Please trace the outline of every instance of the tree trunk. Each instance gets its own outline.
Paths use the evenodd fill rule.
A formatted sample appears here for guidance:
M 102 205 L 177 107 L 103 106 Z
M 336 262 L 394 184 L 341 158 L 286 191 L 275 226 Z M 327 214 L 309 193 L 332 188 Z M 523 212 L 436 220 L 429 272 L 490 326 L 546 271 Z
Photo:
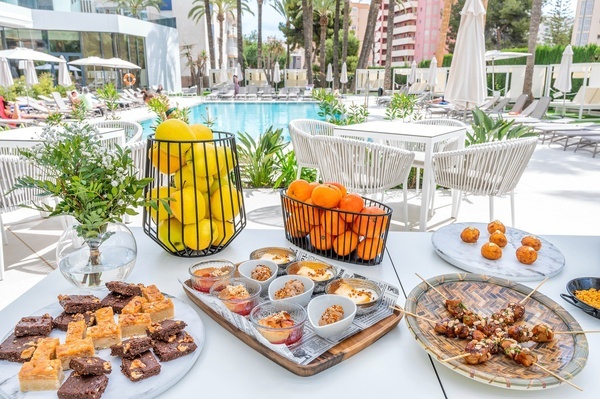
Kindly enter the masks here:
M 216 69 L 215 47 L 214 42 L 214 37 L 212 29 L 211 2 L 210 0 L 204 0 L 204 9 L 206 21 L 206 27 L 208 38 L 209 54 L 210 60 L 210 64 L 212 69 Z
M 347 62 L 348 40 L 349 30 L 349 17 L 350 9 L 349 11 L 350 0 L 344 0 L 344 10 L 343 29 L 343 33 L 342 56 L 342 63 Z
M 325 73 L 326 69 L 325 60 L 325 45 L 327 29 L 328 22 L 328 18 L 326 15 L 320 17 L 320 31 L 321 29 L 320 38 L 320 52 L 319 56 L 320 72 L 321 86 L 326 89 L 327 86 L 326 77 Z
M 245 74 L 244 70 L 245 68 L 243 56 L 243 51 L 242 18 L 242 0 L 237 0 L 236 4 L 237 10 L 236 9 L 237 19 L 237 58 L 241 68 L 243 74 Z M 242 84 L 243 86 L 243 79 Z
M 304 43 L 305 57 L 305 67 L 307 70 L 307 76 L 308 84 L 313 84 L 312 63 L 312 47 L 313 37 L 312 25 L 313 21 L 312 14 L 313 16 L 312 7 L 312 0 L 302 0 L 303 20 Z
M 258 69 L 262 68 L 262 12 L 263 0 L 257 0 L 258 10 L 257 9 L 258 17 L 258 34 L 257 55 L 257 67 Z
M 393 90 L 392 73 L 392 51 L 393 47 L 394 27 L 394 10 L 396 5 L 395 0 L 388 0 L 387 26 L 386 31 L 386 54 L 385 63 L 384 86 L 385 89 Z
M 538 32 L 541 21 L 542 13 L 542 8 L 544 0 L 533 0 L 532 4 L 531 13 L 528 42 L 528 52 L 533 55 L 527 58 L 524 81 L 523 92 L 528 95 L 527 104 L 531 103 L 534 99 L 532 91 L 533 71 L 534 73 L 535 56 Z
M 334 77 L 333 86 L 334 90 L 338 88 L 339 78 L 339 56 L 338 52 L 339 46 L 339 42 L 340 8 L 340 0 L 335 0 L 334 28 L 333 45 L 333 79 Z
M 357 69 L 365 69 L 367 66 L 370 53 L 372 50 L 373 43 L 376 23 L 379 10 L 381 8 L 381 4 L 382 0 L 372 0 L 370 6 L 367 21 L 367 28 L 363 39 L 362 46 L 360 54 L 358 61 Z
M 440 28 L 439 35 L 435 56 L 438 64 L 441 68 L 443 65 L 443 59 L 446 52 L 446 42 L 450 19 L 452 7 L 453 0 L 445 0 L 443 9 L 442 14 L 442 19 Z
M 217 19 L 219 23 L 219 37 L 218 41 L 219 51 L 219 68 L 222 68 L 223 64 L 223 50 L 224 42 L 223 38 L 224 32 L 224 14 L 219 13 L 217 17 Z

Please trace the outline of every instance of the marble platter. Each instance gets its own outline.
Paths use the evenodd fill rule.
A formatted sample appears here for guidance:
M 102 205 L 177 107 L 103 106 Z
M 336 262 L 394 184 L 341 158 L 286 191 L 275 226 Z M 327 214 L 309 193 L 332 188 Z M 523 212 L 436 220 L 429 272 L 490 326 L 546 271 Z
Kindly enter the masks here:
M 121 362 L 119 357 L 110 356 L 110 349 L 96 350 L 96 356 L 112 362 L 112 372 L 108 375 L 109 381 L 107 387 L 102 397 L 107 398 L 132 399 L 137 398 L 152 398 L 164 392 L 174 385 L 192 368 L 199 356 L 204 346 L 205 336 L 204 326 L 198 314 L 193 308 L 177 298 L 169 296 L 173 301 L 175 308 L 175 319 L 184 321 L 188 324 L 185 330 L 194 338 L 197 348 L 194 352 L 186 356 L 167 362 L 161 362 L 161 372 L 157 375 L 134 383 L 127 379 L 120 371 Z M 23 364 L 5 361 L 0 361 L 0 396 L 13 399 L 56 398 L 56 391 L 20 392 L 17 374 Z M 56 302 L 32 314 L 39 315 L 47 313 L 54 317 L 58 316 L 62 311 L 62 307 Z M 49 336 L 60 338 L 62 344 L 66 333 L 54 328 Z M 95 291 L 92 293 L 102 299 L 109 291 Z M 12 328 L 3 335 L 2 342 L 12 332 Z M 68 370 L 65 373 L 65 380 L 72 371 Z
M 516 257 L 516 249 L 521 246 L 521 238 L 532 234 L 515 228 L 507 227 L 506 236 L 509 244 L 503 249 L 503 256 L 497 260 L 488 260 L 481 255 L 481 246 L 490 239 L 486 223 L 455 223 L 442 227 L 432 234 L 432 244 L 437 254 L 447 262 L 459 268 L 469 272 L 510 279 L 516 281 L 532 281 L 539 280 L 556 275 L 561 271 L 565 264 L 565 257 L 558 248 L 548 241 L 540 237 L 543 246 L 538 253 L 538 258 L 532 265 L 526 265 L 519 262 Z M 469 226 L 477 228 L 480 232 L 479 240 L 472 244 L 463 242 L 460 237 L 462 230 Z

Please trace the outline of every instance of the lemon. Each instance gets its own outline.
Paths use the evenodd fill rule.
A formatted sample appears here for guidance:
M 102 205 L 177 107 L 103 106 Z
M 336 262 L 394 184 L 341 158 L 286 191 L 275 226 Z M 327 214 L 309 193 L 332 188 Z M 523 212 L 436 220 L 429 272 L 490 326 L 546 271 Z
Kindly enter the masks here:
M 223 245 L 229 242 L 229 241 L 233 236 L 235 232 L 234 223 L 227 221 L 218 221 L 214 222 L 217 228 L 217 235 L 211 244 L 215 246 Z
M 186 154 L 186 159 L 187 163 L 191 163 L 193 166 L 197 177 L 211 176 L 218 172 L 217 161 L 217 153 L 213 144 L 203 143 L 195 143 L 188 151 Z
M 184 228 L 182 224 L 175 218 L 172 218 L 163 220 L 158 224 L 157 231 L 157 236 L 160 242 L 164 244 L 170 251 L 174 252 L 178 252 L 184 250 L 185 246 L 183 242 L 183 234 Z
M 214 180 L 212 176 L 203 177 L 199 177 L 194 175 L 194 169 L 188 164 L 186 164 L 177 171 L 174 176 L 174 183 L 175 187 L 179 189 L 183 188 L 187 186 L 194 186 L 194 183 L 196 189 L 202 192 L 208 192 L 209 187 L 212 185 Z
M 158 201 L 160 199 L 169 198 L 169 187 L 165 186 L 157 187 L 150 190 L 146 196 L 146 200 L 152 200 L 156 201 L 158 206 L 158 211 L 150 206 L 147 206 L 147 210 L 150 214 L 151 218 L 157 223 L 170 217 L 169 213 L 162 202 Z
M 179 221 L 185 225 L 189 224 L 196 223 L 205 217 L 206 206 L 202 193 L 192 187 L 186 187 L 171 194 L 173 201 L 170 202 L 170 206 L 173 214 Z
M 188 124 L 181 120 L 177 119 L 167 119 L 158 125 L 155 131 L 155 139 L 157 140 L 174 141 L 175 143 L 160 143 L 160 149 L 167 152 L 171 155 L 175 155 L 184 154 L 189 149 L 191 145 L 189 142 L 195 140 L 195 134 Z M 179 142 L 185 142 L 183 143 L 177 143 Z
M 241 196 L 233 185 L 223 185 L 211 195 L 211 216 L 218 220 L 231 220 L 240 213 L 240 209 Z
M 198 223 L 185 225 L 183 231 L 183 239 L 186 246 L 194 250 L 203 250 L 209 247 L 214 237 L 216 237 L 218 233 L 216 226 L 216 224 L 208 219 L 203 219 Z
M 209 194 L 208 192 L 204 192 L 202 193 L 205 203 L 205 216 L 208 217 L 210 216 L 210 201 Z
M 175 155 L 167 154 L 167 152 L 160 150 L 156 143 L 150 151 L 148 155 L 151 160 L 153 166 L 158 169 L 161 173 L 169 175 L 175 173 L 185 162 L 185 158 L 181 158 Z
M 213 182 L 210 187 L 210 191 L 209 191 L 211 195 L 218 190 L 221 186 L 230 184 L 229 180 L 227 176 L 225 176 L 218 180 L 214 178 Z
M 220 168 L 216 177 L 222 177 L 227 175 L 231 171 L 232 171 L 235 166 L 235 161 L 233 156 L 233 152 L 231 148 L 222 146 L 217 148 L 217 153 L 218 167 Z
M 194 133 L 196 141 L 197 140 L 212 140 L 214 139 L 212 131 L 208 126 L 201 124 L 191 124 L 190 127 Z

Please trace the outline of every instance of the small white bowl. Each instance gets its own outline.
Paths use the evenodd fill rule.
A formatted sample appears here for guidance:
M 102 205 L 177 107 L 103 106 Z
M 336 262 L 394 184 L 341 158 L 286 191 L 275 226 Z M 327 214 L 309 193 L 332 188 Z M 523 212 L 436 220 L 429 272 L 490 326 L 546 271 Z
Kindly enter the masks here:
M 242 263 L 238 266 L 238 271 L 240 275 L 244 277 L 255 281 L 259 283 L 261 287 L 261 292 L 266 292 L 270 284 L 277 276 L 279 268 L 279 265 L 273 261 L 257 259 L 258 260 L 252 260 L 246 261 Z M 263 265 L 268 267 L 271 271 L 271 276 L 266 280 L 262 281 L 256 280 L 251 278 L 252 271 L 259 265 Z
M 326 294 L 316 297 L 311 300 L 307 308 L 308 318 L 311 325 L 316 334 L 323 338 L 330 338 L 341 334 L 351 325 L 355 317 L 357 310 L 356 304 L 348 298 L 338 295 L 333 295 Z M 337 322 L 322 326 L 319 325 L 319 321 L 326 309 L 334 305 L 338 305 L 342 307 L 344 311 L 343 319 Z
M 285 275 L 277 278 L 269 285 L 268 289 L 269 299 L 273 301 L 295 303 L 304 307 L 306 307 L 310 300 L 315 286 L 313 280 L 307 277 L 294 275 Z M 286 283 L 291 280 L 298 280 L 304 284 L 304 293 L 291 297 L 280 299 L 275 299 L 275 293 L 280 289 L 284 287 Z

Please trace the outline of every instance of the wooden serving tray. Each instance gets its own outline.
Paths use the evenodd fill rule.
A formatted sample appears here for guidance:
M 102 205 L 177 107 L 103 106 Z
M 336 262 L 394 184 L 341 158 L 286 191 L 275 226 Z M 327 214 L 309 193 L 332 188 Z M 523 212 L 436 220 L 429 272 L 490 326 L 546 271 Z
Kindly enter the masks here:
M 392 329 L 398 325 L 403 316 L 398 310 L 394 310 L 393 314 L 382 320 L 370 327 L 348 338 L 321 355 L 310 363 L 306 365 L 300 365 L 288 359 L 263 345 L 250 336 L 239 330 L 223 318 L 217 313 L 187 290 L 184 290 L 190 299 L 209 316 L 229 332 L 246 344 L 264 356 L 288 370 L 297 375 L 305 377 L 317 374 L 351 357 L 376 341 Z M 190 280 L 186 280 L 185 284 L 191 288 Z

